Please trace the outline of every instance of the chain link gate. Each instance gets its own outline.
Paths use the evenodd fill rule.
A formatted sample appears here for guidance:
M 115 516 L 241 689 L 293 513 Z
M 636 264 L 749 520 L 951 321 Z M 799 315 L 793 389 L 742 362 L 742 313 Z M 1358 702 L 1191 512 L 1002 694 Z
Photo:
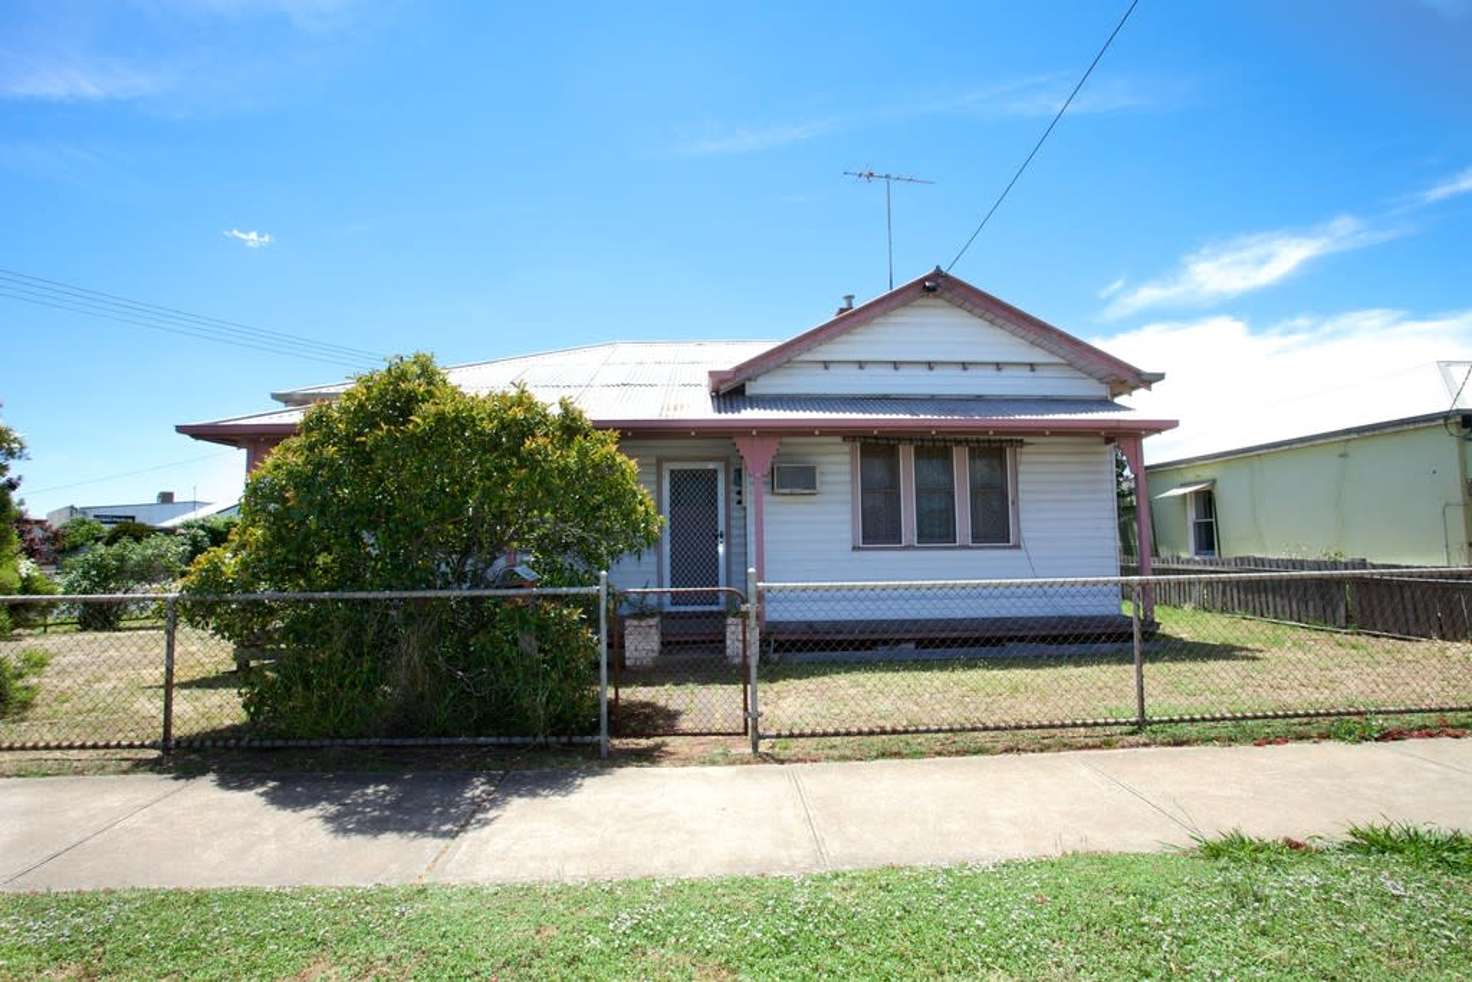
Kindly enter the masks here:
M 612 594 L 615 614 L 610 663 L 612 689 L 609 704 L 611 733 L 618 737 L 695 736 L 739 736 L 748 733 L 750 661 L 751 647 L 745 594 L 732 587 L 634 588 Z M 720 599 L 719 606 L 710 604 L 711 597 Z

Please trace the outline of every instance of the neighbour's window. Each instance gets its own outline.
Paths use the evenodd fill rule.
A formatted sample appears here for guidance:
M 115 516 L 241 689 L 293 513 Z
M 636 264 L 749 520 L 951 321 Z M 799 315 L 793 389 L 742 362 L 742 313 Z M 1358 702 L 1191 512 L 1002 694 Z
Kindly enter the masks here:
M 898 545 L 902 543 L 901 494 L 900 481 L 899 447 L 894 445 L 865 444 L 860 447 L 861 545 Z
M 968 453 L 968 478 L 970 502 L 970 541 L 974 544 L 1008 544 L 1011 540 L 1011 525 L 1009 483 L 1007 472 L 1007 451 L 1000 447 L 970 447 Z
M 1190 518 L 1192 550 L 1195 556 L 1216 556 L 1217 550 L 1216 514 L 1213 490 L 1201 490 L 1190 495 L 1191 510 Z
M 919 445 L 913 449 L 915 495 L 916 542 L 923 545 L 956 544 L 956 516 L 954 453 L 949 445 Z

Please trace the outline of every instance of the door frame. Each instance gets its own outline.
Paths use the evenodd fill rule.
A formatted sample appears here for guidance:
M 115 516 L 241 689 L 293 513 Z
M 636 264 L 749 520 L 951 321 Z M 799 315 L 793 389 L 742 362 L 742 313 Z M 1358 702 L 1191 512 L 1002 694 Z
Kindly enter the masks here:
M 729 555 L 727 549 L 730 532 L 728 526 L 726 460 L 660 460 L 659 478 L 661 486 L 659 508 L 666 521 L 661 537 L 660 554 L 662 587 L 671 588 L 671 558 L 670 553 L 672 524 L 669 506 L 670 484 L 669 471 L 680 469 L 714 471 L 716 478 L 716 522 L 719 535 L 717 546 L 717 587 L 728 586 L 727 560 Z M 719 597 L 711 604 L 673 606 L 670 594 L 664 594 L 662 604 L 666 610 L 706 611 L 724 608 L 723 598 Z

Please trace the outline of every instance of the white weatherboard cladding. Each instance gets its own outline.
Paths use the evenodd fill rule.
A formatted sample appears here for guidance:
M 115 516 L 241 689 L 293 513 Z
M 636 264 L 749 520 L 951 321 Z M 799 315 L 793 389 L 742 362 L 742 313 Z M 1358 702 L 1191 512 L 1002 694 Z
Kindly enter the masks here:
M 851 447 L 839 438 L 783 438 L 778 460 L 818 464 L 822 491 L 816 496 L 770 496 L 766 508 L 766 581 L 795 582 L 1114 576 L 1119 573 L 1113 449 L 1098 438 L 1030 437 L 1017 453 L 1021 548 L 943 548 L 853 549 Z M 989 591 L 983 597 L 933 591 L 837 594 L 774 593 L 768 597 L 768 620 L 823 620 L 909 617 L 1064 616 L 1117 614 L 1120 610 L 1117 587 L 1061 590 Z
M 969 395 L 1108 397 L 1107 386 L 1061 361 L 1059 357 L 941 299 L 929 298 L 917 301 L 849 331 L 746 383 L 750 395 L 835 394 L 916 395 L 924 396 Z
M 620 451 L 636 460 L 640 482 L 657 504 L 661 499 L 657 463 L 719 461 L 725 462 L 723 481 L 726 498 L 726 517 L 727 525 L 725 565 L 726 583 L 744 589 L 747 562 L 746 509 L 737 503 L 731 485 L 731 467 L 740 465 L 740 456 L 730 439 L 701 439 L 683 438 L 663 440 L 631 440 L 620 443 Z M 666 586 L 660 560 L 662 543 L 658 543 L 642 553 L 623 556 L 609 571 L 610 584 L 617 589 Z

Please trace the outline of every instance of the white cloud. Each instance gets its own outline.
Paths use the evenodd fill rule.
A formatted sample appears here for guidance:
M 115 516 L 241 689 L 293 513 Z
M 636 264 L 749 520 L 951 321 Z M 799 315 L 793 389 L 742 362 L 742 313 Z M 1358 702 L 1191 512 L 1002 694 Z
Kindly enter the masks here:
M 1391 232 L 1371 230 L 1360 220 L 1351 216 L 1342 216 L 1320 226 L 1304 230 L 1281 230 L 1244 236 L 1212 244 L 1184 256 L 1178 270 L 1117 295 L 1104 311 L 1105 317 L 1116 318 L 1159 306 L 1197 306 L 1237 296 L 1278 283 L 1321 256 L 1378 243 L 1396 234 Z
M 0 63 L 9 66 L 0 70 L 0 94 L 7 98 L 67 102 L 135 99 L 158 91 L 164 84 L 161 78 L 117 60 L 66 58 L 44 59 L 32 56 L 24 57 L 9 52 L 0 54 Z
M 355 14 L 358 0 L 155 0 L 166 11 L 196 12 L 204 15 L 238 17 L 279 15 L 285 18 L 297 29 L 314 32 L 331 31 L 346 26 Z
M 819 119 L 802 122 L 753 127 L 740 127 L 708 126 L 704 135 L 690 139 L 677 148 L 679 153 L 690 156 L 709 156 L 753 153 L 807 140 L 830 132 L 838 126 L 837 121 L 832 119 Z
M 1472 193 L 1472 166 L 1423 191 L 1419 196 L 1421 202 L 1427 204 L 1433 203 L 1462 194 Z
M 1058 72 L 1015 79 L 967 91 L 952 99 L 935 101 L 926 108 L 930 112 L 963 112 L 989 116 L 1048 117 L 1056 114 L 1077 81 L 1071 74 Z M 1143 108 L 1159 104 L 1161 97 L 1159 86 L 1151 93 L 1125 78 L 1092 80 L 1070 104 L 1069 114 L 1104 113 Z
M 1051 117 L 1061 107 L 1076 81 L 1070 73 L 1059 72 L 1018 78 L 966 90 L 907 97 L 904 101 L 853 112 L 794 122 L 747 126 L 708 124 L 704 130 L 680 142 L 675 151 L 686 156 L 708 156 L 752 153 L 809 140 L 835 131 L 933 116 L 956 115 L 991 117 Z M 1149 88 L 1124 78 L 1093 80 L 1071 103 L 1070 114 L 1106 113 L 1160 105 L 1174 86 L 1158 84 Z
M 1123 290 L 1127 282 L 1125 277 L 1119 277 L 1100 290 L 1097 295 L 1099 299 L 1105 300 L 1113 296 Z
M 1436 362 L 1472 358 L 1472 309 L 1424 318 L 1394 310 L 1365 309 L 1327 317 L 1303 317 L 1263 330 L 1254 330 L 1246 321 L 1230 316 L 1213 316 L 1191 321 L 1154 323 L 1099 342 L 1113 354 L 1167 377 L 1151 391 L 1140 391 L 1129 398 L 1131 405 L 1149 416 L 1180 420 L 1179 428 L 1146 440 L 1147 459 L 1159 461 L 1448 409 L 1453 396 Z
M 1447 19 L 1455 21 L 1465 18 L 1472 10 L 1472 3 L 1467 0 L 1419 0 L 1422 6 Z
M 270 245 L 273 240 L 269 233 L 262 233 L 254 230 L 246 231 L 233 228 L 222 233 L 227 237 L 240 241 L 249 248 L 260 248 Z

